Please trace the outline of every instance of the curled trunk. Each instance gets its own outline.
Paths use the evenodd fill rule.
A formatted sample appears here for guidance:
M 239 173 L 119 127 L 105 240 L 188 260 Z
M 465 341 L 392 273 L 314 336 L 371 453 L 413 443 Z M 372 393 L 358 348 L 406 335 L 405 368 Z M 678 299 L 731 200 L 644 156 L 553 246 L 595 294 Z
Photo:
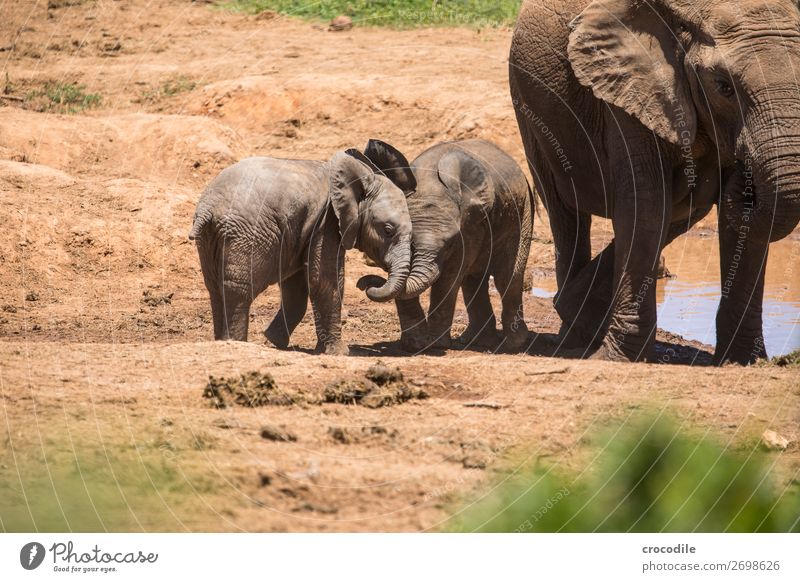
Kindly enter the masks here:
M 410 272 L 411 258 L 410 238 L 399 242 L 387 255 L 385 259 L 388 266 L 389 276 L 380 287 L 371 285 L 379 278 L 371 277 L 366 277 L 359 281 L 359 288 L 366 280 L 366 294 L 372 300 L 378 302 L 387 302 L 393 300 L 403 292 Z

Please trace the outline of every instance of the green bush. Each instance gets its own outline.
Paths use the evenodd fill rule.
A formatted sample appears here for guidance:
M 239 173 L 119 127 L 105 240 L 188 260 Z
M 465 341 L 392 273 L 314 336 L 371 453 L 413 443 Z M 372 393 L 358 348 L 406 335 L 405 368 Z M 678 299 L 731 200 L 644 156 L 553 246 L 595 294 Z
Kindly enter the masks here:
M 86 86 L 74 83 L 46 82 L 43 87 L 32 91 L 25 96 L 25 102 L 31 108 L 40 112 L 51 111 L 59 113 L 77 113 L 92 108 L 98 107 L 102 101 L 102 96 L 96 93 L 86 93 Z
M 692 437 L 675 423 L 662 420 L 644 419 L 622 428 L 606 438 L 594 463 L 577 476 L 546 469 L 524 471 L 516 478 L 498 485 L 495 493 L 470 506 L 455 519 L 453 529 L 463 531 L 508 532 L 800 532 L 800 496 L 796 484 L 787 489 L 773 485 L 765 454 L 755 446 L 743 453 L 736 453 L 707 438 Z
M 289 0 L 231 0 L 222 4 L 234 10 L 255 13 L 270 10 L 286 15 L 315 20 L 329 20 L 339 15 L 349 15 L 358 26 L 390 26 L 404 28 L 432 26 L 497 26 L 514 24 L 522 0 L 499 0 L 492 2 L 485 0 L 323 0 L 316 2 Z

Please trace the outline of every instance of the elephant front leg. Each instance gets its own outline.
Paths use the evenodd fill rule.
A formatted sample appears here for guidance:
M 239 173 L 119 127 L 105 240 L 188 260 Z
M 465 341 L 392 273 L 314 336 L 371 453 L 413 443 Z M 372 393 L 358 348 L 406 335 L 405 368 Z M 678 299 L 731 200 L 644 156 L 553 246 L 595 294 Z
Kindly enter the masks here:
M 430 347 L 446 349 L 451 348 L 451 330 L 458 293 L 461 286 L 461 282 L 458 276 L 443 274 L 431 288 L 431 296 L 428 317 L 428 328 L 432 343 Z
M 401 328 L 401 345 L 402 349 L 408 352 L 415 353 L 423 351 L 429 347 L 431 342 L 428 333 L 428 329 L 426 317 L 421 305 L 418 297 L 407 300 L 396 300 L 396 306 Z
M 341 313 L 344 288 L 344 251 L 341 246 L 341 240 L 333 211 L 329 208 L 326 219 L 319 231 L 312 238 L 308 264 L 309 276 L 309 287 L 317 338 L 315 352 L 333 355 L 349 355 L 349 347 L 342 341 L 341 322 Z
M 765 269 L 768 255 L 768 242 L 762 238 L 754 237 L 745 221 L 737 227 L 726 223 L 720 211 L 719 240 L 722 289 L 720 303 L 716 318 L 717 338 L 714 359 L 715 364 L 731 362 L 747 365 L 767 356 L 763 336 L 762 306 L 763 301 Z
M 614 278 L 614 262 L 615 246 L 613 241 L 565 285 L 560 288 L 554 300 L 554 304 L 562 322 L 559 338 L 559 344 L 566 348 L 583 348 L 596 345 L 603 339 L 606 329 L 606 321 L 611 308 Z
M 303 318 L 306 312 L 309 297 L 306 272 L 304 269 L 280 282 L 281 302 L 279 311 L 264 333 L 267 340 L 280 349 L 284 349 L 288 347 L 291 334 Z
M 639 361 L 649 357 L 655 338 L 657 322 L 656 280 L 662 244 L 667 240 L 672 211 L 671 204 L 671 183 L 664 179 L 664 168 L 669 168 L 669 161 L 658 138 L 635 120 L 626 116 L 618 120 L 624 131 L 609 144 L 610 151 L 614 151 L 612 162 L 615 194 L 612 219 L 614 232 L 614 279 L 611 312 L 606 333 L 602 345 L 593 357 L 621 361 Z

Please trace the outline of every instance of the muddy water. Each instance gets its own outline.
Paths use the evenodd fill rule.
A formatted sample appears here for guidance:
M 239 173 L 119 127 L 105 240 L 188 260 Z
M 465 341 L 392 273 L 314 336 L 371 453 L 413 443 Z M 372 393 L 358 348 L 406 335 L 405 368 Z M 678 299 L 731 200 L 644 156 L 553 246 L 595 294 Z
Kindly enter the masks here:
M 705 236 L 690 234 L 678 239 L 664 251 L 667 267 L 674 278 L 659 281 L 657 296 L 658 302 L 658 327 L 713 346 L 716 340 L 715 317 L 720 298 L 719 253 L 717 235 Z M 782 355 L 800 348 L 800 239 L 795 236 L 771 245 L 766 275 L 763 319 L 766 348 L 770 356 Z M 533 293 L 541 297 L 552 297 L 556 289 L 554 279 L 535 279 Z

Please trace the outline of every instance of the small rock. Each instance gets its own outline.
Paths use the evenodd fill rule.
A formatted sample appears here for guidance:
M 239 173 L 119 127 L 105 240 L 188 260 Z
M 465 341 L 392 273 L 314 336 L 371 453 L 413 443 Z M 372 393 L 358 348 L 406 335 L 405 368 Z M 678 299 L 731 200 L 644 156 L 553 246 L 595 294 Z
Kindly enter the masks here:
M 32 331 L 40 331 L 42 330 L 42 326 L 41 325 L 37 323 L 32 326 Z
M 762 435 L 762 445 L 765 449 L 774 451 L 776 450 L 783 451 L 787 449 L 790 443 L 789 439 L 780 435 L 774 431 L 770 430 L 766 430 Z
M 267 440 L 281 442 L 297 442 L 297 436 L 284 428 L 273 425 L 264 425 L 261 429 L 261 437 Z
M 263 10 L 256 15 L 255 20 L 259 21 L 270 20 L 277 18 L 278 14 L 276 11 L 270 10 Z
M 346 31 L 352 29 L 353 25 L 352 19 L 350 17 L 343 15 L 339 15 L 332 20 L 329 26 L 329 31 L 339 32 L 340 31 Z
M 259 481 L 260 487 L 266 487 L 270 485 L 272 481 L 272 477 L 269 474 L 261 473 L 259 475 Z
M 11 313 L 16 313 L 18 309 L 14 306 L 9 304 L 8 305 L 4 305 L 2 309 L 4 312 Z
M 462 460 L 462 464 L 464 468 L 471 469 L 480 469 L 482 470 L 486 468 L 487 464 L 485 457 L 478 455 L 467 455 Z
M 33 302 L 38 301 L 39 299 L 39 295 L 37 292 L 33 291 L 29 291 L 26 295 L 25 297 L 26 301 Z
M 333 440 L 341 444 L 351 444 L 353 441 L 353 439 L 349 433 L 345 428 L 340 427 L 330 426 L 328 432 Z

